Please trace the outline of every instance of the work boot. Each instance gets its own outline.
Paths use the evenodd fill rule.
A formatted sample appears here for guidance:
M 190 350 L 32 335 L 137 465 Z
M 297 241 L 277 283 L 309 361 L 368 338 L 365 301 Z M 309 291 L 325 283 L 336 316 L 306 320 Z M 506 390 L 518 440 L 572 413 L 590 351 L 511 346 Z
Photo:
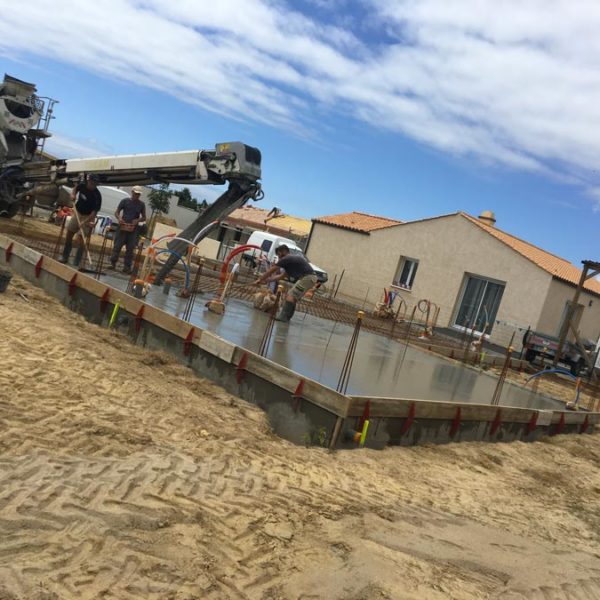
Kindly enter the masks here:
M 112 260 L 107 268 L 109 270 L 115 270 L 116 268 L 116 260 L 114 263 Z
M 289 322 L 293 315 L 295 311 L 295 302 L 285 301 L 282 306 L 278 314 L 275 318 L 275 320 L 283 322 Z
M 123 274 L 131 274 L 132 272 L 132 268 L 130 267 L 125 267 L 122 271 Z

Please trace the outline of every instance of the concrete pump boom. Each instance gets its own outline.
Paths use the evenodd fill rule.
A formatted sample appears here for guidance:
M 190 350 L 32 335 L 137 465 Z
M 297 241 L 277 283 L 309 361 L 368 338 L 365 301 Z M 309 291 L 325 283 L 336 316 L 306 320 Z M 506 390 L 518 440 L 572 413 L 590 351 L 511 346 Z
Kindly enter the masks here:
M 20 203 L 27 197 L 41 207 L 51 208 L 57 204 L 61 185 L 72 186 L 89 174 L 96 174 L 100 185 L 138 185 L 158 183 L 175 183 L 195 185 L 228 185 L 227 190 L 187 228 L 179 236 L 191 240 L 210 223 L 221 220 L 250 199 L 257 200 L 262 198 L 260 180 L 261 174 L 261 155 L 259 150 L 238 142 L 216 144 L 215 150 L 195 150 L 191 151 L 109 156 L 77 159 L 49 159 L 39 152 L 39 143 L 49 137 L 48 125 L 52 117 L 48 113 L 55 102 L 49 98 L 46 113 L 44 100 L 36 95 L 36 89 L 34 85 L 6 75 L 0 87 L 0 215 L 9 218 L 16 214 Z M 175 260 L 168 259 L 155 280 L 159 284 L 175 264 Z M 185 242 L 173 241 L 168 247 L 175 251 L 184 251 Z

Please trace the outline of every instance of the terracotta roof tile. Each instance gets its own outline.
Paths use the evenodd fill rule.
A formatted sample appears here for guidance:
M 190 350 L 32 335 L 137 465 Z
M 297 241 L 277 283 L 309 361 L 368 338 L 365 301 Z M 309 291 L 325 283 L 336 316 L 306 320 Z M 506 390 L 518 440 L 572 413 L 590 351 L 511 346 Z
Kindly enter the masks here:
M 352 211 L 352 212 L 335 215 L 314 218 L 312 222 L 320 223 L 362 233 L 367 233 L 377 230 L 402 224 L 402 221 L 368 214 L 362 212 Z
M 269 217 L 271 211 L 250 205 L 235 209 L 224 221 L 235 224 L 246 225 L 267 231 L 278 231 L 282 234 L 292 234 L 301 237 L 308 236 L 311 226 L 310 220 L 288 215 L 282 215 L 275 217 Z
M 459 213 L 464 217 L 481 228 L 485 231 L 537 265 L 556 278 L 575 285 L 579 283 L 582 271 L 577 267 L 565 259 L 561 258 L 534 245 L 494 227 L 487 225 L 476 218 L 464 213 Z M 594 278 L 590 278 L 585 282 L 584 289 L 593 293 L 600 295 L 600 282 Z

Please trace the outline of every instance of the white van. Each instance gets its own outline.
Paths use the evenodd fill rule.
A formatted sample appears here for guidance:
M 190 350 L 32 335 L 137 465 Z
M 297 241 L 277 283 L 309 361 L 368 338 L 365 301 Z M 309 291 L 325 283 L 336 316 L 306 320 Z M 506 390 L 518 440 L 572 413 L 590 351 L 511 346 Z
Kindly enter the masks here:
M 246 250 L 243 254 L 244 261 L 248 264 L 256 266 L 261 262 L 269 265 L 273 264 L 277 261 L 276 250 L 280 245 L 287 245 L 291 254 L 297 254 L 304 255 L 301 249 L 297 246 L 293 240 L 262 231 L 256 231 L 251 234 L 246 244 L 258 246 L 261 250 L 252 249 Z M 322 284 L 328 280 L 328 275 L 324 270 L 314 264 L 310 263 L 317 277 L 317 280 Z

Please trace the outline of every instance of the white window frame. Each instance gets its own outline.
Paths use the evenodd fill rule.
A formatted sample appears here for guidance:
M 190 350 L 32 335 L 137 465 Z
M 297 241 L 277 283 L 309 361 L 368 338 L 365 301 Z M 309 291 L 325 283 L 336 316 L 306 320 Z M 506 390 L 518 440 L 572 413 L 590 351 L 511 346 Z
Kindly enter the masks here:
M 414 281 L 420 260 L 405 256 L 401 256 L 398 263 L 392 286 L 400 289 L 410 291 L 414 285 Z M 407 263 L 412 263 L 412 265 L 409 269 L 407 279 L 410 285 L 405 285 L 400 283 L 399 279 L 402 274 Z

